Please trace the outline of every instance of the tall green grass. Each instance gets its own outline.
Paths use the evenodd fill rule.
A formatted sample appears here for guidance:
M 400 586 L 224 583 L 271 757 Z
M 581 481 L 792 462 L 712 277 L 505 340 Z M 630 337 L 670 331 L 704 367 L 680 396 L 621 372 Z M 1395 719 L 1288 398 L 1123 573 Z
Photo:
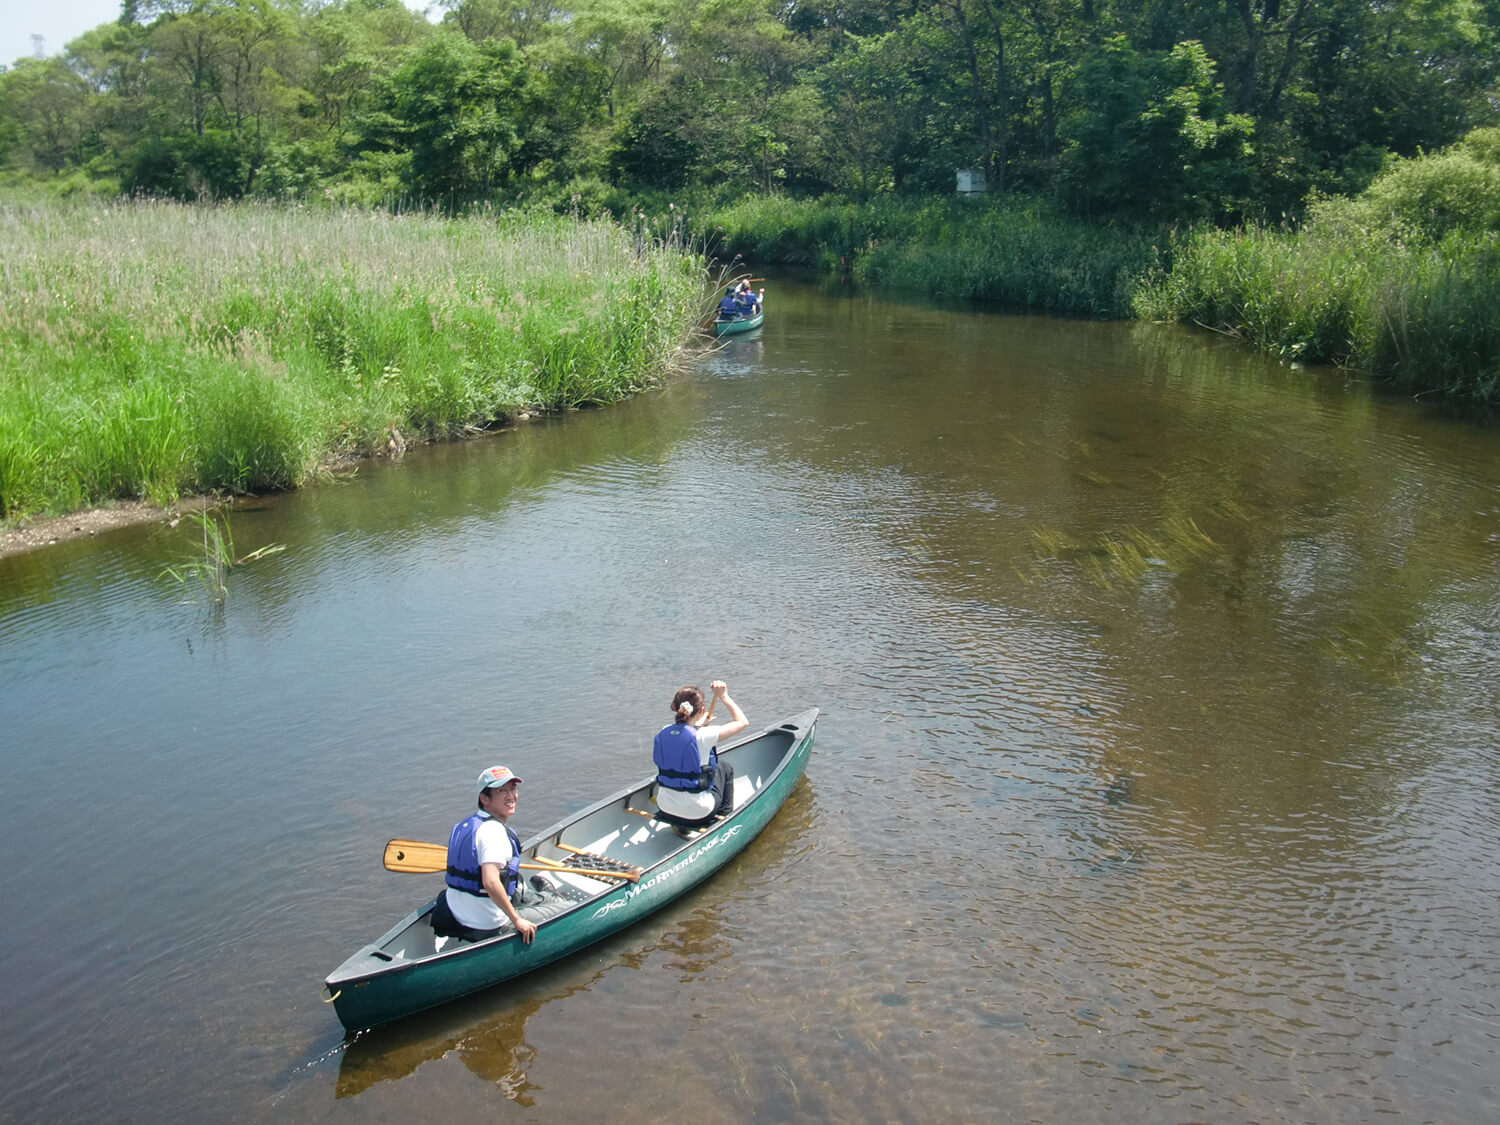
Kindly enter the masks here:
M 1136 297 L 1135 313 L 1153 319 L 1194 321 L 1244 338 L 1263 349 L 1285 357 L 1357 367 L 1400 390 L 1486 405 L 1500 402 L 1500 128 L 1477 129 L 1445 151 L 1392 162 L 1360 196 L 1315 199 L 1300 230 L 1192 231 L 1178 242 L 1169 272 L 1154 273 Z
M 1486 404 L 1500 402 L 1500 234 L 1453 231 L 1438 242 L 1395 243 L 1380 235 L 1314 225 L 1300 232 L 1255 229 L 1236 232 L 1200 230 L 1184 235 L 1173 252 L 1171 271 L 1154 274 L 1136 295 L 1134 310 L 1141 318 L 1192 322 L 1243 338 L 1261 350 L 1292 360 L 1354 366 L 1400 390 Z
M 285 489 L 306 482 L 330 457 L 375 451 L 391 440 L 438 438 L 492 425 L 524 409 L 551 410 L 614 400 L 654 380 L 688 339 L 704 307 L 703 261 L 677 241 L 607 222 L 579 222 L 545 214 L 479 215 L 463 218 L 251 206 L 210 208 L 137 204 L 0 206 L 0 518 L 140 496 L 163 502 L 189 491 Z
M 906 204 L 886 197 L 863 205 L 835 200 L 805 201 L 765 196 L 748 198 L 708 214 L 706 241 L 719 257 L 740 256 L 748 260 L 813 265 L 826 271 L 843 270 L 863 284 L 920 293 L 941 299 L 981 301 L 1081 315 L 1119 317 L 1128 315 L 1137 281 L 1156 262 L 1157 248 L 1167 240 L 1144 231 L 1084 223 L 1060 214 L 1041 201 L 1019 197 Z
M 944 299 L 978 300 L 1076 315 L 1115 317 L 1127 316 L 1138 279 L 1153 265 L 1163 239 L 1136 229 L 1088 224 L 1063 216 L 1031 200 L 953 203 L 924 210 L 917 228 L 871 246 L 856 261 L 854 277 L 863 282 L 908 288 Z

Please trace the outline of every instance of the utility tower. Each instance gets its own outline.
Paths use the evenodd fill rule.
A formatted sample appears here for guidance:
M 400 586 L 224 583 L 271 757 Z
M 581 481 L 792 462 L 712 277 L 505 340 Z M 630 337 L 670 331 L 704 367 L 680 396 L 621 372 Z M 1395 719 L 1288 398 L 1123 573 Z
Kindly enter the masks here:
M 45 36 L 38 34 L 31 34 L 30 37 L 33 47 L 33 57 L 37 59 L 45 59 Z

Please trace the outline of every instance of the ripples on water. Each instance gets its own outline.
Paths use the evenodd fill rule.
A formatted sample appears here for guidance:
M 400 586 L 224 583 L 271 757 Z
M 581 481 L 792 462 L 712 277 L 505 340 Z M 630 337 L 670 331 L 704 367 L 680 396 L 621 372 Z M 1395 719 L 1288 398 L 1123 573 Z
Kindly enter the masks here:
M 1486 437 L 1177 334 L 825 300 L 791 286 L 774 326 L 722 350 L 677 384 L 627 404 L 465 446 L 445 447 L 232 517 L 241 547 L 285 542 L 288 551 L 235 573 L 223 612 L 185 604 L 155 576 L 191 544 L 161 528 L 0 563 L 0 704 L 5 792 L 22 794 L 0 834 L 10 856 L 0 892 L 28 906 L 10 941 L 0 1109 L 22 1120 L 80 1115 L 107 1093 L 118 1118 L 363 1119 L 433 1114 L 604 1120 L 621 1116 L 861 1120 L 1484 1120 L 1496 1116 L 1496 844 L 1497 472 Z M 516 985 L 341 1043 L 316 982 L 433 888 L 378 870 L 387 837 L 439 837 L 467 806 L 469 778 L 496 759 L 523 772 L 522 836 L 642 774 L 672 687 L 723 675 L 757 723 L 815 704 L 825 710 L 807 779 L 760 841 L 703 890 L 590 952 Z M 57 816 L 79 811 L 86 864 L 57 878 Z M 1172 552 L 1188 520 L 1207 545 Z

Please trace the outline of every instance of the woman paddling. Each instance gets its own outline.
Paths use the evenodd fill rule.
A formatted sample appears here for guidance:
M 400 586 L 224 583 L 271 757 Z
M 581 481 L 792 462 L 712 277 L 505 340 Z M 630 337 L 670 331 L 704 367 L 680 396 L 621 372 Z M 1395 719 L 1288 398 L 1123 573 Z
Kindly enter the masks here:
M 703 693 L 695 686 L 680 687 L 672 698 L 673 721 L 656 734 L 653 746 L 653 758 L 658 770 L 656 800 L 664 818 L 682 829 L 702 828 L 718 817 L 726 816 L 733 810 L 733 767 L 719 760 L 716 748 L 721 741 L 748 730 L 749 722 L 741 708 L 729 697 L 725 681 L 712 681 L 713 702 L 705 709 Z M 721 702 L 730 710 L 731 722 L 708 726 L 713 706 Z

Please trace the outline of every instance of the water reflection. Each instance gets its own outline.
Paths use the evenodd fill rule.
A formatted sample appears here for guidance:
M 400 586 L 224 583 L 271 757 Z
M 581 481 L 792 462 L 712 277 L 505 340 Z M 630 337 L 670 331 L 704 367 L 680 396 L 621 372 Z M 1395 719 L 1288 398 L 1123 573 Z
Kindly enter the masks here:
M 414 1073 L 422 1064 L 454 1055 L 477 1077 L 496 1086 L 504 1099 L 528 1106 L 535 1104 L 526 1070 L 536 1061 L 537 1049 L 526 1041 L 526 1023 L 550 1002 L 563 1000 L 595 983 L 609 968 L 603 963 L 588 973 L 580 973 L 575 962 L 545 968 L 520 980 L 394 1024 L 349 1036 L 341 1056 L 334 1096 L 339 1099 L 355 1098 L 377 1083 L 397 1081 Z M 633 955 L 625 951 L 619 958 L 628 964 Z

